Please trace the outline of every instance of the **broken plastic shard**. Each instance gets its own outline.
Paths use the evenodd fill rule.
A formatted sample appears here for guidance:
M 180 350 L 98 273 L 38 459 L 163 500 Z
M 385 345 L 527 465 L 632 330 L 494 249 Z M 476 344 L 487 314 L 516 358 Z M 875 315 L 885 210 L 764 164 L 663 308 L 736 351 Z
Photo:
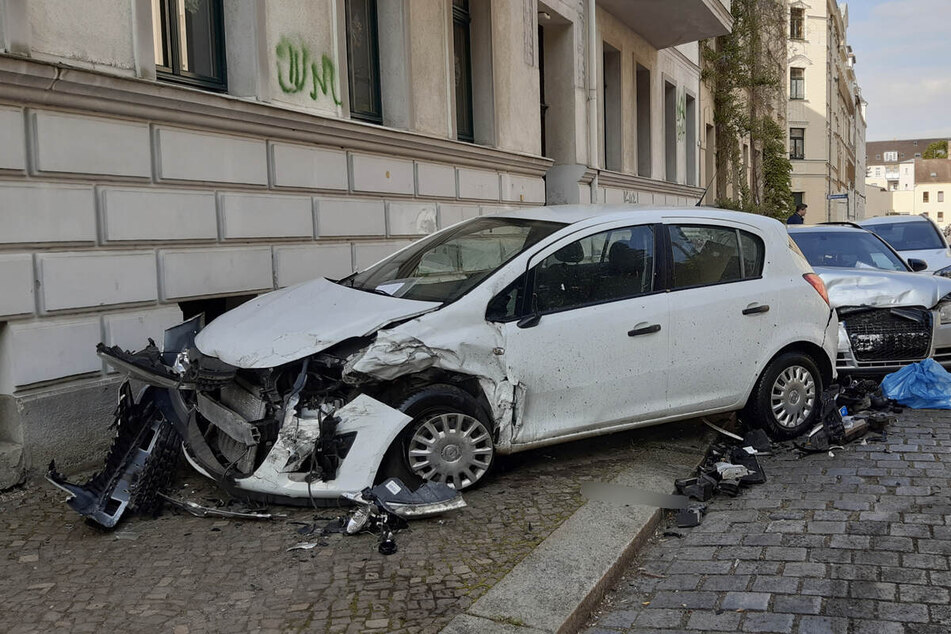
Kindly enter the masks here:
M 208 507 L 203 506 L 191 501 L 175 498 L 161 493 L 158 495 L 171 504 L 197 517 L 218 517 L 248 519 L 269 520 L 276 516 L 270 513 L 250 510 L 238 511 Z
M 366 489 L 359 494 L 346 495 L 348 498 L 359 504 L 377 503 L 384 510 L 404 519 L 415 519 L 434 516 L 449 511 L 464 508 L 466 504 L 460 492 L 442 483 L 427 481 L 413 492 L 398 478 L 391 478 L 375 487 Z

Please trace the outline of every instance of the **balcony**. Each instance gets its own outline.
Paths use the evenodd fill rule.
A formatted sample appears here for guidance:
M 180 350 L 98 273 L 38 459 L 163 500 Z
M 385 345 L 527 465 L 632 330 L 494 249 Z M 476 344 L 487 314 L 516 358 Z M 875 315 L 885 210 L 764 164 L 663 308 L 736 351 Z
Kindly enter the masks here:
M 730 0 L 597 0 L 599 5 L 643 38 L 658 50 L 685 43 L 727 34 L 732 29 L 733 21 L 729 6 Z

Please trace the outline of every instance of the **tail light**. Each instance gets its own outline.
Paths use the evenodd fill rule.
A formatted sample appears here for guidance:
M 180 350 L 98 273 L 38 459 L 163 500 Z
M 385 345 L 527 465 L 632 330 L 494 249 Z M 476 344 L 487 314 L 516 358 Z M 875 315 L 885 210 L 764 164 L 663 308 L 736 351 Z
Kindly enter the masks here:
M 829 299 L 827 291 L 823 281 L 816 273 L 808 273 L 803 275 L 803 277 L 816 291 L 828 305 L 831 305 Z

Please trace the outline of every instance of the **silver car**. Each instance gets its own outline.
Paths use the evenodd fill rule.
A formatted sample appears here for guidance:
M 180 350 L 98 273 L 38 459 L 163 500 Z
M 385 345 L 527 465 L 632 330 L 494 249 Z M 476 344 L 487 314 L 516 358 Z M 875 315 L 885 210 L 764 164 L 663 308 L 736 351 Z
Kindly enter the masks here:
M 867 219 L 859 222 L 860 226 L 873 232 L 887 242 L 905 259 L 918 259 L 928 263 L 924 271 L 951 278 L 951 251 L 945 238 L 937 226 L 928 218 L 921 216 L 887 216 Z
M 832 305 L 839 315 L 839 336 L 836 366 L 840 374 L 881 375 L 929 357 L 951 369 L 951 280 L 937 275 L 923 275 L 914 271 L 891 246 L 874 233 L 854 226 L 818 225 L 788 228 L 790 235 L 825 283 Z

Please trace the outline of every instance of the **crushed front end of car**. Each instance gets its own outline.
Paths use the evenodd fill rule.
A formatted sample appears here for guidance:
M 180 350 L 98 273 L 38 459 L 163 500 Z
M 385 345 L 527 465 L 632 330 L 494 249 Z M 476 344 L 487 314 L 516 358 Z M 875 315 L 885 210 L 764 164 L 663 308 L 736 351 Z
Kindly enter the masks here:
M 882 375 L 930 357 L 946 367 L 951 367 L 951 281 L 935 276 L 921 276 L 913 273 L 816 267 L 824 282 L 839 319 L 839 334 L 836 366 L 839 373 L 847 375 Z

